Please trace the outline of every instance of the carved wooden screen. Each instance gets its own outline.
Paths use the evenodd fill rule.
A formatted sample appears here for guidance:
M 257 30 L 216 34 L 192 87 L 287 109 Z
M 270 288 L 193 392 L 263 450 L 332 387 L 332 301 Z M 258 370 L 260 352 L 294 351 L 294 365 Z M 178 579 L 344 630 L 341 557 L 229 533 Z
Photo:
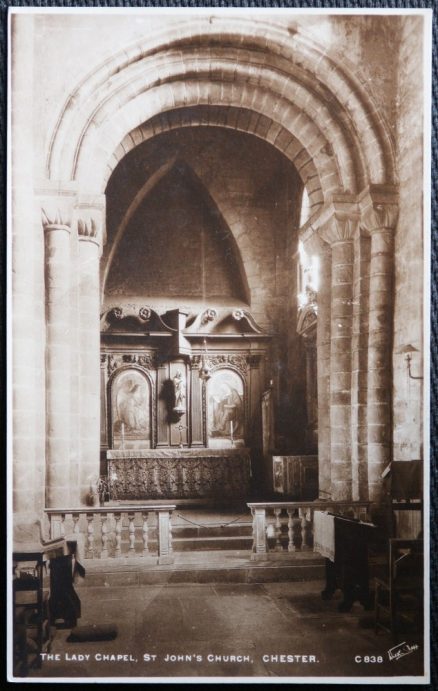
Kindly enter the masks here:
M 228 448 L 232 446 L 244 446 L 245 431 L 244 427 L 245 421 L 244 388 L 243 381 L 237 372 L 225 368 L 216 370 L 208 383 L 207 394 L 207 402 L 208 414 L 207 418 L 208 446 L 212 448 Z
M 130 449 L 151 448 L 151 393 L 149 381 L 145 375 L 136 369 L 126 369 L 115 375 L 111 387 L 111 412 L 112 434 L 112 449 Z

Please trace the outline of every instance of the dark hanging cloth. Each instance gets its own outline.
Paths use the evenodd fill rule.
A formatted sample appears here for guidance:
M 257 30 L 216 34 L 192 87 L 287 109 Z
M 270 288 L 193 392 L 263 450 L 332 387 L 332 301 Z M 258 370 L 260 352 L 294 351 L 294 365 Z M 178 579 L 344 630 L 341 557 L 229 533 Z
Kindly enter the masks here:
M 81 603 L 79 598 L 73 587 L 73 555 L 66 555 L 54 559 L 50 561 L 50 597 L 49 601 L 50 617 L 51 621 L 54 622 L 59 619 L 64 620 L 65 625 L 69 627 L 76 627 L 77 620 L 81 615 Z
M 322 594 L 323 599 L 331 599 L 337 588 L 341 589 L 343 596 L 343 600 L 339 606 L 339 611 L 349 611 L 353 604 L 357 600 L 368 610 L 371 606 L 369 590 L 368 543 L 374 529 L 373 525 L 339 517 L 335 517 L 335 554 L 334 563 L 326 559 L 326 587 Z
M 422 461 L 418 460 L 412 460 L 410 461 L 393 461 L 391 465 L 391 494 L 393 499 L 398 500 L 405 500 L 420 499 L 422 495 Z

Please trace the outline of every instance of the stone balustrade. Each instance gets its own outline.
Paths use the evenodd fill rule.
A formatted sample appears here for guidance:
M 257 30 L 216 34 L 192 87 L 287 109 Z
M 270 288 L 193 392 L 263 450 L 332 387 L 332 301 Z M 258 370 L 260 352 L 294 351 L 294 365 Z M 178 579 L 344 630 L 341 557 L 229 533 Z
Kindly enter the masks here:
M 293 552 L 313 549 L 313 515 L 315 510 L 328 511 L 351 518 L 362 520 L 369 520 L 368 513 L 370 502 L 326 501 L 299 501 L 297 502 L 283 502 L 247 503 L 253 517 L 253 544 L 251 560 L 260 560 L 290 557 Z
M 171 515 L 176 505 L 168 504 L 164 505 L 141 505 L 118 507 L 88 507 L 72 509 L 45 509 L 50 523 L 50 539 L 60 537 L 73 540 L 81 534 L 85 549 L 84 558 L 89 559 L 122 559 L 132 557 L 147 557 L 152 563 L 165 564 L 173 563 Z

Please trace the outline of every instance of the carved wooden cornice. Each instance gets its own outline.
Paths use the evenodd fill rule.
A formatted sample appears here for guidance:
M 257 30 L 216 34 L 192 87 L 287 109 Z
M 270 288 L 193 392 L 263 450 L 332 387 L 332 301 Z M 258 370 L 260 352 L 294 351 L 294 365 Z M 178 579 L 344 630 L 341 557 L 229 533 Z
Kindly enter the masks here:
M 213 355 L 198 354 L 191 356 L 190 363 L 191 370 L 199 369 L 203 358 L 207 359 L 210 370 L 220 369 L 221 368 L 230 366 L 238 370 L 241 374 L 245 375 L 248 371 L 248 367 L 255 367 L 259 365 L 261 356 L 259 355 L 248 356 L 236 354 L 217 354 Z
M 139 367 L 146 370 L 154 370 L 157 365 L 156 359 L 154 354 L 146 353 L 138 354 L 140 353 L 107 353 L 101 355 L 101 364 L 103 367 L 106 363 L 108 376 L 111 376 L 114 372 L 123 367 L 126 367 L 132 365 Z

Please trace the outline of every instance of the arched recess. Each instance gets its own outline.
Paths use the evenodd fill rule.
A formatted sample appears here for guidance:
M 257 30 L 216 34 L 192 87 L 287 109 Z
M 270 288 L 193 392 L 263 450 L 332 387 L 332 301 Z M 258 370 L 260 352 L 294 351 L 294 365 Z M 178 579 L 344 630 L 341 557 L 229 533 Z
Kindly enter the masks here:
M 108 177 L 107 166 L 114 167 L 118 159 L 113 155 L 122 139 L 156 114 L 199 105 L 237 107 L 267 119 L 254 128 L 256 133 L 282 150 L 297 165 L 304 182 L 307 178 L 306 162 L 313 162 L 318 172 L 318 180 L 324 201 L 333 192 L 359 193 L 367 184 L 395 183 L 393 147 L 388 130 L 362 80 L 344 58 L 339 60 L 317 44 L 299 28 L 231 17 L 200 18 L 193 24 L 174 25 L 161 35 L 145 39 L 115 56 L 85 78 L 68 98 L 56 122 L 47 157 L 47 176 L 52 179 L 77 181 L 82 192 L 101 193 Z
M 215 233 L 219 234 L 224 251 L 233 270 L 236 296 L 240 302 L 250 305 L 250 289 L 239 247 L 218 206 L 208 190 L 190 166 L 183 160 L 177 157 L 167 161 L 151 174 L 141 188 L 134 192 L 132 200 L 125 212 L 121 221 L 118 225 L 113 237 L 109 236 L 107 245 L 104 249 L 101 261 L 101 292 L 104 297 L 106 283 L 111 267 L 112 262 L 124 237 L 130 222 L 139 210 L 142 204 L 155 189 L 160 182 L 164 182 L 167 176 L 176 175 L 184 181 L 203 202 L 208 213 L 215 221 Z M 130 167 L 129 157 L 123 160 Z M 116 168 L 114 175 L 118 172 Z

